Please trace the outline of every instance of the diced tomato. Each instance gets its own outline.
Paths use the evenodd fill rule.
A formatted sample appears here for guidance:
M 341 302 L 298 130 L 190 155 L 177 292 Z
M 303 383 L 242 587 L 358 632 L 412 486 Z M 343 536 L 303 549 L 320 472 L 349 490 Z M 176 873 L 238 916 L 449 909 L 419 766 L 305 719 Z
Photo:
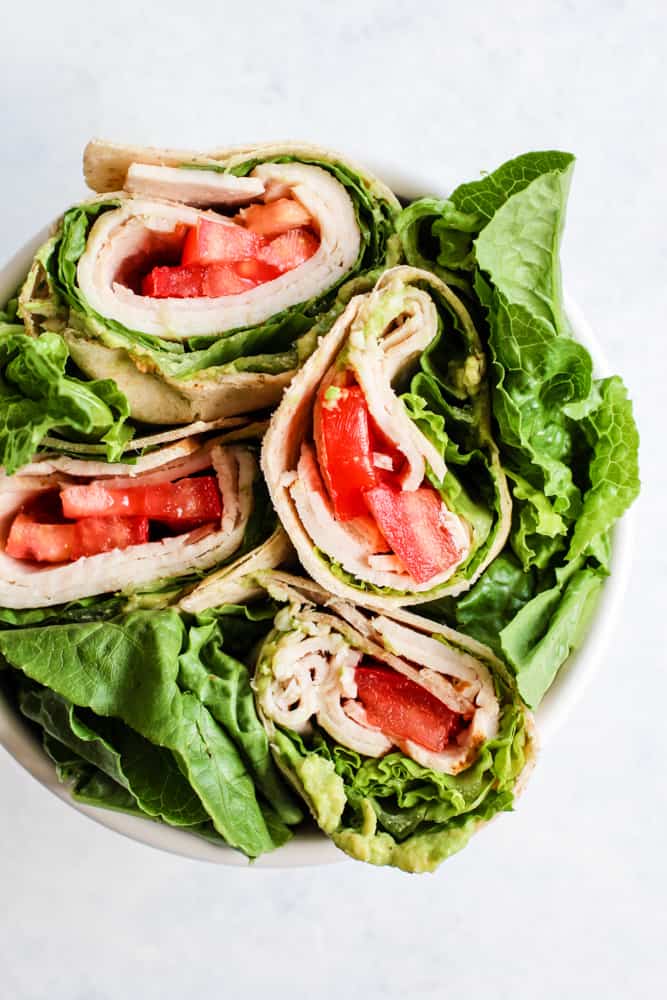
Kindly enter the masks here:
M 254 204 L 240 211 L 236 219 L 249 230 L 254 233 L 271 238 L 286 232 L 291 229 L 307 226 L 311 223 L 311 216 L 302 204 L 295 199 L 285 198 L 279 198 L 266 204 Z
M 236 265 L 222 264 L 214 264 L 206 266 L 178 267 L 155 267 L 142 281 L 142 294 L 157 298 L 218 297 L 239 293 L 255 287 L 257 282 L 241 276 L 236 272 Z
M 202 296 L 213 298 L 236 294 L 256 287 L 256 282 L 247 278 L 240 276 L 235 269 L 235 265 L 223 264 L 213 264 L 204 268 L 204 274 L 202 284 Z
M 148 518 L 137 517 L 92 518 L 68 524 L 39 523 L 31 514 L 23 512 L 16 516 L 11 526 L 5 549 L 6 553 L 13 558 L 31 560 L 47 563 L 58 563 L 70 561 L 116 549 L 124 549 L 130 546 L 145 543 L 148 539 Z
M 410 740 L 436 753 L 442 752 L 460 729 L 463 722 L 462 716 L 452 711 L 431 693 L 410 679 L 390 669 L 375 665 L 358 667 L 355 671 L 358 700 L 363 704 L 369 724 L 378 727 L 385 735 L 396 740 Z
M 177 267 L 159 266 L 154 268 L 142 279 L 141 290 L 142 295 L 157 298 L 181 298 L 198 297 L 202 295 L 202 286 L 204 275 L 204 268 L 198 266 L 186 267 Z
M 384 483 L 397 484 L 399 471 L 404 461 L 402 453 L 379 431 L 369 412 L 363 390 L 352 381 L 350 373 L 344 372 L 335 380 L 344 384 L 333 384 L 319 392 L 314 411 L 314 436 L 319 464 L 337 519 L 344 520 L 368 515 L 367 505 L 363 497 L 363 491 Z
M 362 492 L 376 486 L 378 482 L 377 471 L 373 464 L 373 450 L 367 405 L 360 386 L 342 387 L 332 385 L 318 395 L 314 412 L 314 436 L 319 465 L 337 518 L 344 521 L 369 514 Z
M 273 280 L 279 275 L 279 271 L 274 267 L 260 260 L 254 259 L 249 259 L 236 262 L 233 265 L 234 270 L 240 277 L 251 280 L 256 284 L 262 283 Z
M 230 221 L 225 222 L 201 217 L 195 227 L 191 227 L 184 242 L 181 260 L 183 266 L 229 263 L 243 259 L 256 257 L 264 243 L 263 239 L 256 233 Z
M 275 268 L 281 273 L 288 271 L 302 264 L 316 252 L 319 246 L 319 241 L 308 229 L 298 228 L 289 231 L 275 238 L 266 246 L 259 251 L 259 259 Z
M 460 552 L 442 517 L 443 505 L 439 495 L 432 487 L 421 487 L 414 491 L 402 491 L 386 483 L 364 491 L 364 498 L 381 532 L 408 573 L 419 583 L 424 583 L 448 569 L 458 561 Z
M 220 519 L 222 512 L 221 498 L 215 478 L 211 475 L 192 478 L 186 478 L 176 482 L 132 487 L 125 489 L 109 489 L 101 482 L 65 487 L 60 494 L 64 516 L 70 518 L 105 518 L 121 516 L 145 517 L 174 524 L 187 521 L 189 526 Z

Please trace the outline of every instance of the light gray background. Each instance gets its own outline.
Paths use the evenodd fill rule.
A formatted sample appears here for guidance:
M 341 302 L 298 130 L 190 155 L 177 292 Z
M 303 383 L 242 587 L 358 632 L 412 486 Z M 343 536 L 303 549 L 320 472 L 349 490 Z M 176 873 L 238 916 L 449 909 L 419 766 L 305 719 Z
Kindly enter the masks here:
M 209 3 L 166 0 L 153 4 L 15 3 L 3 19 L 1 55 L 0 258 L 4 258 L 81 192 L 80 153 L 89 136 L 195 148 L 254 139 L 300 137 L 363 153 L 366 158 L 466 180 L 525 149 L 560 147 L 578 153 L 564 253 L 565 282 L 590 319 L 610 359 L 631 388 L 642 435 L 643 496 L 637 507 L 637 556 L 632 584 L 605 669 L 548 748 L 516 815 L 504 817 L 435 876 L 411 877 L 348 863 L 324 869 L 275 872 L 224 869 L 180 860 L 124 840 L 65 807 L 0 753 L 0 996 L 9 1000 L 111 1000 L 196 997 L 349 998 L 479 996 L 495 998 L 659 995 L 664 987 L 666 861 L 665 742 L 665 407 L 666 151 L 664 125 L 667 15 L 663 3 L 579 2 L 450 3 L 386 4 L 375 2 Z

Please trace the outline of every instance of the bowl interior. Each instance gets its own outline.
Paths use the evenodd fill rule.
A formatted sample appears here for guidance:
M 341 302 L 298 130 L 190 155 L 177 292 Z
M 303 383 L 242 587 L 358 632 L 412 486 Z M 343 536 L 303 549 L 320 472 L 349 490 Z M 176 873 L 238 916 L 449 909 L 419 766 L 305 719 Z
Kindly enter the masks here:
M 75 802 L 57 778 L 54 767 L 26 722 L 10 705 L 0 689 L 0 742 L 11 755 L 44 786 L 73 808 L 110 829 L 148 845 L 187 857 L 232 866 L 248 866 L 247 858 L 235 850 L 211 844 L 193 835 L 160 823 Z M 615 528 L 611 577 L 606 581 L 595 616 L 583 645 L 565 664 L 535 714 L 541 745 L 545 745 L 589 685 L 600 666 L 609 645 L 629 575 L 632 546 L 632 521 L 627 514 Z M 313 827 L 303 827 L 288 844 L 254 862 L 251 867 L 286 868 L 336 863 L 345 859 L 345 855 Z M 380 165 L 374 171 L 405 198 L 413 199 L 425 193 L 438 196 L 452 188 L 447 176 L 436 178 L 384 168 Z M 45 228 L 25 245 L 0 271 L 0 303 L 4 303 L 20 284 L 38 247 L 46 239 L 49 229 Z M 575 337 L 587 347 L 592 356 L 597 377 L 609 375 L 609 367 L 597 340 L 577 305 L 566 295 L 566 309 Z

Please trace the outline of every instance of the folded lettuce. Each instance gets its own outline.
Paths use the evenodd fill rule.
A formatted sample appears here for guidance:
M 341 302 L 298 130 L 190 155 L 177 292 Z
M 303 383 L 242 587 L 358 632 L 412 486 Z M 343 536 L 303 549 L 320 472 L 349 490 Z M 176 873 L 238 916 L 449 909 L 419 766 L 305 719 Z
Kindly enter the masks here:
M 46 750 L 58 766 L 60 776 L 72 784 L 77 799 L 136 813 L 228 843 L 253 858 L 282 844 L 291 836 L 290 828 L 300 821 L 301 813 L 273 764 L 265 731 L 256 714 L 247 669 L 236 656 L 247 656 L 250 643 L 267 629 L 261 613 L 254 616 L 243 607 L 229 606 L 194 617 L 173 608 L 120 614 L 107 620 L 0 630 L 0 663 L 14 683 L 21 711 L 41 729 Z
M 133 432 L 127 422 L 129 407 L 126 399 L 111 379 L 85 381 L 68 373 L 69 352 L 65 341 L 57 334 L 45 333 L 38 338 L 29 337 L 21 324 L 0 324 L 0 465 L 9 475 L 29 462 L 48 433 L 54 429 L 74 441 L 91 441 L 103 444 L 108 461 L 113 462 L 119 459 Z
M 507 549 L 459 602 L 444 601 L 430 609 L 489 642 L 506 656 L 516 672 L 520 691 L 529 704 L 537 706 L 570 652 L 583 641 L 586 627 L 610 565 L 609 531 L 639 492 L 638 436 L 627 394 L 619 376 L 595 379 L 589 351 L 572 337 L 562 298 L 559 251 L 574 157 L 564 152 L 545 152 L 522 155 L 478 181 L 459 186 L 447 200 L 422 199 L 406 208 L 397 222 L 408 261 L 432 270 L 459 288 L 475 317 L 491 359 L 492 403 L 500 455 L 513 493 L 513 521 Z M 499 630 L 479 612 L 491 606 L 502 611 Z

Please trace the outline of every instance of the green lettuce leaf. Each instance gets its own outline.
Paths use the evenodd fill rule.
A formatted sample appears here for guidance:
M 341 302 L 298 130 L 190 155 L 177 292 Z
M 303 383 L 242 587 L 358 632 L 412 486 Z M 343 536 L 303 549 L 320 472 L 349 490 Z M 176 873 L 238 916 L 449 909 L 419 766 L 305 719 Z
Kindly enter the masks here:
M 90 710 L 83 720 L 94 735 L 83 741 L 92 744 L 97 734 L 121 756 L 123 770 L 141 762 L 135 745 L 128 744 L 128 729 L 176 761 L 178 770 L 218 832 L 229 844 L 254 857 L 277 846 L 289 835 L 287 825 L 277 811 L 295 823 L 298 816 L 267 761 L 251 699 L 246 668 L 223 652 L 222 618 L 202 623 L 193 622 L 173 609 L 133 612 L 107 621 L 31 627 L 0 631 L 0 653 L 2 662 L 49 689 L 77 708 Z M 202 674 L 217 668 L 223 675 L 206 689 Z M 270 798 L 258 798 L 255 781 Z M 142 802 L 149 802 L 149 788 L 141 791 Z M 205 701 L 188 684 L 195 680 Z M 131 785 L 136 789 L 140 776 L 136 770 Z M 233 705 L 222 705 L 229 696 L 235 699 Z M 81 728 L 75 735 L 83 739 Z
M 606 574 L 604 570 L 583 564 L 578 560 L 567 564 L 557 572 L 557 584 L 543 591 L 522 607 L 500 634 L 500 642 L 503 653 L 516 672 L 518 687 L 522 697 L 529 706 L 537 707 L 570 654 L 581 645 L 596 607 Z
M 59 780 L 68 786 L 71 795 L 74 800 L 86 805 L 121 812 L 155 822 L 163 822 L 158 817 L 150 815 L 140 808 L 132 793 L 108 775 L 84 759 L 44 730 L 43 735 L 44 750 L 55 765 Z M 197 836 L 217 845 L 225 844 L 224 840 L 217 832 L 210 821 L 199 824 L 188 825 L 186 829 L 188 834 Z M 270 817 L 266 822 L 271 829 L 277 847 L 285 841 L 284 831 L 274 830 Z
M 537 580 L 534 572 L 526 572 L 507 547 L 493 562 L 469 590 L 457 598 L 448 597 L 420 606 L 420 613 L 447 624 L 487 645 L 501 656 L 500 633 L 535 595 L 537 590 Z
M 257 716 L 248 671 L 236 660 L 224 651 L 222 634 L 218 618 L 190 628 L 188 635 L 188 645 L 181 655 L 179 681 L 182 687 L 194 692 L 216 721 L 233 735 L 234 740 L 251 769 L 254 781 L 266 800 L 286 824 L 296 824 L 302 819 L 302 815 L 277 772 L 270 750 L 266 732 Z
M 29 337 L 20 326 L 0 327 L 0 465 L 10 474 L 31 460 L 43 437 L 52 429 L 66 432 L 75 440 L 99 441 L 106 444 L 107 461 L 117 461 L 133 432 L 125 423 L 129 415 L 128 402 L 112 380 L 82 381 L 67 374 L 68 349 L 59 334 L 46 333 L 37 338 Z
M 131 814 L 143 818 L 151 818 L 141 810 L 131 792 L 98 768 L 93 765 L 48 732 L 43 729 L 42 742 L 45 752 L 55 765 L 59 781 L 69 786 L 69 790 L 73 798 L 83 803 Z
M 405 209 L 397 223 L 407 258 L 463 287 L 491 360 L 492 408 L 501 460 L 513 493 L 513 520 L 508 546 L 469 592 L 454 601 L 437 601 L 424 610 L 483 640 L 505 655 L 515 670 L 522 696 L 536 707 L 571 652 L 580 644 L 610 564 L 610 529 L 640 490 L 637 462 L 638 435 L 621 379 L 594 380 L 589 352 L 572 338 L 563 304 L 559 255 L 567 198 L 574 160 L 570 154 L 553 151 L 520 156 L 478 181 L 458 187 L 448 200 L 423 199 Z
M 583 421 L 583 431 L 592 452 L 588 473 L 590 485 L 584 496 L 582 513 L 576 523 L 568 555 L 568 559 L 574 559 L 589 548 L 599 536 L 605 536 L 612 525 L 636 499 L 640 487 L 638 463 L 639 437 L 632 413 L 632 407 L 621 379 L 616 376 L 599 381 L 599 404 Z
M 306 738 L 287 730 L 278 730 L 272 742 L 283 767 L 293 774 L 320 827 L 347 853 L 360 860 L 379 865 L 388 864 L 410 872 L 431 871 L 452 854 L 463 848 L 478 825 L 499 812 L 512 809 L 514 783 L 526 763 L 528 748 L 524 715 L 520 708 L 507 704 L 501 714 L 498 736 L 481 747 L 476 764 L 454 777 L 434 771 L 397 752 L 378 759 L 367 758 L 336 744 L 318 728 Z
M 46 608 L 24 609 L 0 608 L 0 622 L 3 626 L 22 627 L 49 623 L 60 624 L 75 622 L 97 621 L 112 618 L 123 610 L 128 601 L 121 594 L 96 596 Z
M 22 712 L 51 736 L 101 771 L 131 794 L 141 812 L 176 826 L 191 826 L 207 821 L 208 816 L 193 790 L 183 776 L 169 750 L 154 745 L 116 719 L 102 719 L 73 705 L 53 691 L 43 687 L 30 687 L 21 692 L 19 704 Z
M 526 153 L 507 162 L 491 173 L 478 180 L 458 186 L 447 199 L 423 198 L 412 203 L 400 214 L 397 225 L 406 257 L 411 264 L 434 271 L 448 283 L 472 294 L 473 273 L 476 265 L 474 240 L 510 197 L 522 191 L 534 180 L 549 172 L 565 170 L 575 161 L 571 154 L 555 151 Z
M 513 504 L 513 523 L 510 539 L 511 546 L 526 573 L 534 566 L 540 569 L 546 569 L 556 553 L 565 547 L 563 536 L 567 534 L 568 527 L 566 522 L 546 496 L 516 473 L 507 469 L 507 474 L 512 484 Z

